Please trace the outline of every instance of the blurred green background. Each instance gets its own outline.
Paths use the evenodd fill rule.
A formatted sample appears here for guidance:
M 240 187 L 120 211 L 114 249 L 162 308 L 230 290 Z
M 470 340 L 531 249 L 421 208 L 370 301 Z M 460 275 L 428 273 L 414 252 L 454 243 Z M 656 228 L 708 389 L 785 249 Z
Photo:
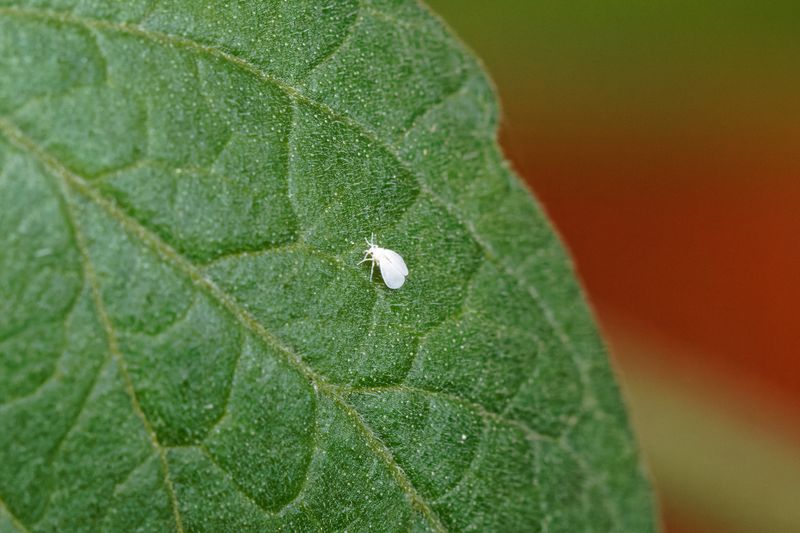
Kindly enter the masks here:
M 484 61 L 496 83 L 504 111 L 501 140 L 512 163 L 540 198 L 568 245 L 612 349 L 637 432 L 660 495 L 666 532 L 761 531 L 800 531 L 800 321 L 795 307 L 800 299 L 800 2 L 727 0 L 663 1 L 427 0 Z

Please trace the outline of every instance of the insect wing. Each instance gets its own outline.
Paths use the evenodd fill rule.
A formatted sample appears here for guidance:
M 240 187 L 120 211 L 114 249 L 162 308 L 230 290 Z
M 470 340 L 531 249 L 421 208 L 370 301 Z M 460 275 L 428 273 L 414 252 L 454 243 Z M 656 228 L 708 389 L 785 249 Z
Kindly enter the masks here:
M 382 260 L 379 264 L 382 277 L 387 286 L 392 289 L 399 289 L 404 283 L 406 278 L 404 274 L 392 263 L 390 261 Z
M 409 271 L 402 257 L 397 253 L 392 250 L 388 249 L 382 249 L 382 255 L 381 260 L 390 262 L 403 276 L 408 276 Z

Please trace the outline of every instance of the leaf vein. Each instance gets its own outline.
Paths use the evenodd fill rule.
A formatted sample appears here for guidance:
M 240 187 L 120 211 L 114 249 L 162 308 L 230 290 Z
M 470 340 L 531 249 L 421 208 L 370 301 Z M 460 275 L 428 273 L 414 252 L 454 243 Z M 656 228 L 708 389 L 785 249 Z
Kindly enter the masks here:
M 544 440 L 555 441 L 554 437 L 540 433 L 521 421 L 510 418 L 504 413 L 498 413 L 488 409 L 481 404 L 448 392 L 400 384 L 399 385 L 357 387 L 337 387 L 346 394 L 357 393 L 373 394 L 390 393 L 396 393 L 419 394 L 423 396 L 443 399 L 472 411 L 484 420 L 491 420 L 497 423 L 515 427 L 524 433 L 529 440 L 534 441 Z
M 99 365 L 97 370 L 86 387 L 86 392 L 81 398 L 79 406 L 69 423 L 66 429 L 54 445 L 52 450 L 48 453 L 48 466 L 51 467 L 60 453 L 62 447 L 70 435 L 78 426 L 80 419 L 88 404 L 88 401 L 97 385 L 99 378 L 111 358 L 107 358 L 103 363 Z M 49 479 L 50 483 L 47 496 L 42 513 L 43 517 L 51 503 L 53 492 L 54 493 L 52 475 Z
M 91 289 L 93 301 L 100 321 L 104 330 L 109 353 L 118 363 L 125 390 L 130 399 L 133 410 L 142 423 L 154 448 L 159 453 L 164 473 L 164 477 L 175 517 L 177 531 L 183 533 L 183 528 L 164 450 L 158 441 L 155 432 L 140 405 L 127 369 L 127 365 L 117 343 L 116 335 L 102 299 L 100 288 L 90 257 L 86 241 L 80 230 L 70 202 L 68 192 L 60 186 L 65 215 L 74 235 L 75 241 L 81 257 L 84 273 Z M 41 161 L 54 177 L 61 178 L 63 187 L 70 185 L 69 177 L 79 180 L 85 184 L 84 180 L 69 172 L 63 165 L 37 145 L 7 120 L 0 118 L 0 130 L 12 144 L 28 152 Z M 92 387 L 96 384 L 98 372 Z M 83 405 L 88 398 L 88 393 Z
M 111 491 L 112 495 L 116 498 L 121 490 L 123 490 L 137 472 L 150 463 L 150 461 L 156 457 L 156 455 L 149 455 L 143 460 L 132 468 L 130 470 L 121 481 L 115 483 L 113 490 Z M 102 524 L 107 518 L 112 509 L 112 503 L 106 505 L 102 513 L 96 521 L 98 524 Z
M 319 442 L 320 433 L 319 426 L 319 407 L 318 390 L 314 388 L 313 398 L 314 400 L 314 423 L 311 436 L 312 445 L 308 460 L 305 466 L 305 471 L 303 477 L 303 481 L 298 487 L 296 494 L 283 505 L 277 514 L 283 514 L 287 510 L 297 505 L 301 500 L 305 490 L 308 486 L 310 481 L 312 466 L 320 449 Z
M 17 529 L 26 533 L 30 531 L 23 523 L 9 508 L 5 503 L 2 497 L 0 495 L 0 511 L 4 512 L 8 515 L 11 522 Z
M 541 309 L 549 326 L 566 349 L 578 361 L 571 340 L 562 329 L 552 310 L 547 305 L 536 287 L 523 282 L 524 277 L 499 258 L 491 244 L 482 237 L 473 224 L 465 220 L 457 213 L 454 205 L 443 198 L 430 188 L 428 183 L 411 170 L 399 155 L 397 148 L 379 137 L 369 126 L 338 111 L 323 102 L 316 100 L 296 87 L 262 70 L 256 65 L 238 56 L 188 38 L 150 30 L 134 25 L 113 22 L 34 8 L 7 7 L 0 9 L 0 14 L 6 14 L 56 20 L 65 23 L 98 28 L 137 36 L 169 46 L 181 46 L 198 51 L 223 60 L 235 65 L 280 89 L 295 100 L 302 101 L 321 110 L 332 117 L 359 130 L 371 140 L 386 149 L 404 170 L 416 177 L 421 191 L 438 203 L 463 226 L 469 231 L 473 238 L 480 246 L 489 260 L 496 264 L 509 275 L 522 283 L 530 297 Z
M 149 420 L 140 405 L 123 355 L 119 347 L 112 323 L 103 302 L 99 282 L 94 271 L 85 237 L 81 232 L 71 206 L 68 193 L 62 191 L 67 206 L 66 210 L 72 226 L 75 230 L 76 240 L 83 260 L 84 270 L 90 285 L 94 303 L 104 330 L 109 351 L 112 356 L 118 363 L 125 390 L 130 399 L 134 413 L 140 420 L 150 440 L 153 447 L 159 455 L 164 475 L 164 480 L 170 499 L 178 533 L 184 533 L 175 492 L 171 479 L 164 449 L 160 444 Z
M 156 252 L 164 259 L 169 261 L 197 286 L 219 301 L 241 324 L 284 355 L 288 363 L 329 396 L 347 414 L 359 421 L 361 416 L 326 384 L 326 380 L 304 363 L 299 355 L 270 332 L 234 299 L 196 269 L 194 265 L 152 232 L 128 215 L 79 176 L 68 169 L 58 160 L 39 146 L 6 120 L 0 118 L 0 129 L 13 143 L 34 155 L 56 176 L 62 179 L 65 184 L 101 208 L 124 228 Z M 414 506 L 418 508 L 437 531 L 446 531 L 436 514 L 417 492 L 391 454 L 367 425 L 362 422 L 357 426 L 373 451 L 383 460 L 397 482 L 408 496 Z M 132 402 L 146 424 L 154 444 L 162 457 L 162 465 L 167 465 L 163 447 L 159 444 L 149 423 L 136 402 Z M 173 508 L 177 512 L 177 504 L 172 490 Z M 128 377 L 129 393 L 136 399 Z M 109 319 L 106 314 L 104 320 L 110 329 Z
M 216 468 L 222 472 L 225 477 L 229 480 L 231 485 L 237 493 L 244 497 L 250 503 L 266 514 L 271 516 L 275 514 L 260 503 L 240 485 L 228 470 L 219 463 L 207 447 L 203 445 L 196 446 L 201 452 Z
M 359 25 L 363 18 L 362 13 L 364 8 L 359 0 L 351 22 L 346 30 L 343 38 L 335 47 L 326 54 L 317 60 L 314 64 L 310 65 L 308 72 L 303 77 L 299 82 L 306 82 L 311 79 L 314 74 L 325 64 L 334 58 L 342 50 L 347 46 L 354 36 Z

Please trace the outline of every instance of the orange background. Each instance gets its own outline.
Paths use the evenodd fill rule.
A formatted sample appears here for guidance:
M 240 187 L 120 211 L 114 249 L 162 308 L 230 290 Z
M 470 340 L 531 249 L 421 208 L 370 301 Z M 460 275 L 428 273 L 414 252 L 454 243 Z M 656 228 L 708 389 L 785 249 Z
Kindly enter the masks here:
M 501 140 L 510 159 L 544 205 L 572 253 L 580 275 L 611 347 L 645 455 L 649 457 L 662 501 L 666 531 L 779 531 L 800 517 L 783 516 L 777 501 L 796 489 L 796 502 L 800 502 L 800 480 L 778 482 L 782 460 L 792 469 L 800 465 L 800 281 L 800 6 L 795 2 L 749 2 L 742 0 L 561 2 L 529 1 L 432 0 L 428 2 L 484 60 L 497 84 L 504 110 Z M 749 451 L 736 462 L 770 465 L 737 477 L 737 464 L 730 464 L 733 482 L 723 485 L 713 460 L 669 455 L 670 444 L 654 441 L 655 435 L 673 435 L 676 446 L 687 439 L 685 421 L 697 415 L 721 426 L 720 433 L 697 434 L 696 450 Z M 682 405 L 672 428 L 642 415 L 664 405 Z M 698 494 L 723 488 L 720 498 L 693 498 L 690 484 Z M 779 457 L 771 451 L 773 443 L 788 451 Z

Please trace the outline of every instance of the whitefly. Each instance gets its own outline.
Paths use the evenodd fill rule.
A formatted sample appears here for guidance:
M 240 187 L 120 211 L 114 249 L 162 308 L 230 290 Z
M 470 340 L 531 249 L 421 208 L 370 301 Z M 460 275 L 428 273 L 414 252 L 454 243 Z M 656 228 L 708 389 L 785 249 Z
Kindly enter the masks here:
M 359 264 L 369 261 L 372 262 L 370 276 L 370 280 L 372 280 L 375 265 L 378 265 L 383 279 L 388 288 L 395 289 L 399 289 L 404 284 L 409 272 L 404 260 L 398 253 L 390 249 L 381 247 L 376 244 L 374 233 L 371 239 L 365 239 L 368 245 L 368 249 L 364 253 L 364 257 Z

